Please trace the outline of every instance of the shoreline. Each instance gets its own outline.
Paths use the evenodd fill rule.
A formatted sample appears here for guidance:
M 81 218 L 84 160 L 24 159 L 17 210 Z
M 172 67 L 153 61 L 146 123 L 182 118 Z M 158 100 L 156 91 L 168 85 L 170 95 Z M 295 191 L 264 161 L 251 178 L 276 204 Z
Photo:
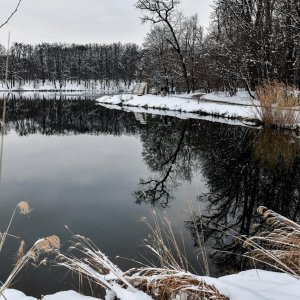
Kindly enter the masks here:
M 105 104 L 123 107 L 130 107 L 143 108 L 144 110 L 155 109 L 165 111 L 171 111 L 183 113 L 192 113 L 204 118 L 209 116 L 216 119 L 220 118 L 239 122 L 247 126 L 254 127 L 259 127 L 263 126 L 281 130 L 293 132 L 299 135 L 300 133 L 300 122 L 292 128 L 280 127 L 275 124 L 269 125 L 265 125 L 258 116 L 258 110 L 260 106 L 257 100 L 250 99 L 246 97 L 241 97 L 240 93 L 231 97 L 224 97 L 221 92 L 221 97 L 215 97 L 216 93 L 202 95 L 196 100 L 194 94 L 186 95 L 181 95 L 159 96 L 149 95 L 140 96 L 120 94 L 118 95 L 108 95 L 95 99 L 98 103 L 103 105 Z M 294 110 L 300 113 L 299 107 Z

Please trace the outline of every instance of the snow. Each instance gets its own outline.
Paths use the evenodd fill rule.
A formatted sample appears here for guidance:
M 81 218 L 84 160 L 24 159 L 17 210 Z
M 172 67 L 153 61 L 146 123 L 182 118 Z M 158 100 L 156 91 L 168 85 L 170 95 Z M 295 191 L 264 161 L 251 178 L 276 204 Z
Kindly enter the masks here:
M 84 91 L 101 92 L 119 92 L 120 90 L 129 91 L 133 91 L 133 85 L 129 87 L 122 84 L 117 85 L 111 82 L 106 88 L 97 81 L 91 81 L 86 84 L 82 83 L 80 84 L 73 82 L 68 81 L 63 83 L 60 89 L 60 84 L 57 80 L 55 83 L 48 81 L 48 80 L 44 83 L 40 80 L 33 82 L 33 81 L 26 83 L 22 83 L 21 85 L 17 85 L 9 89 L 12 91 L 19 91 L 23 92 L 34 91 L 75 91 L 80 92 Z M 6 85 L 3 81 L 0 85 L 0 91 L 9 91 Z
M 231 96 L 228 92 L 215 92 L 207 94 L 201 96 L 200 99 L 208 101 L 220 102 L 229 104 L 244 105 L 251 105 L 249 106 L 255 105 L 259 105 L 259 101 L 254 99 L 250 97 L 249 93 L 245 91 L 238 91 L 235 95 Z
M 47 296 L 43 297 L 43 300 L 95 300 L 95 298 L 81 295 L 74 291 L 65 291 L 67 292 L 62 292 Z
M 215 284 L 216 288 L 227 295 L 229 295 L 231 300 L 300 300 L 300 281 L 297 279 L 287 274 L 281 273 L 271 272 L 260 270 L 251 270 L 223 277 L 218 280 L 221 285 Z
M 79 294 L 74 291 L 64 291 L 66 292 L 61 292 L 43 297 L 43 300 L 95 300 L 95 298 L 84 296 Z M 28 296 L 27 296 L 23 293 L 19 291 L 11 289 L 9 289 L 4 292 L 4 297 L 0 295 L 0 300 L 36 300 L 38 299 Z
M 116 95 L 112 96 L 104 96 L 96 100 L 100 103 L 118 105 L 128 106 L 149 108 L 162 109 L 192 113 L 199 113 L 199 112 L 211 115 L 216 115 L 229 118 L 249 118 L 253 117 L 255 110 L 255 106 L 247 106 L 235 105 L 202 101 L 198 101 L 193 99 L 189 99 L 181 98 L 174 96 L 170 96 L 162 97 L 164 96 L 147 95 L 143 96 L 127 95 Z
M 241 273 L 222 277 L 218 279 L 207 277 L 196 277 L 199 279 L 204 281 L 209 284 L 213 285 L 223 294 L 227 296 L 232 300 L 300 300 L 300 280 L 293 277 L 287 274 L 258 270 L 250 270 Z M 94 300 L 97 298 L 83 296 L 73 291 L 66 291 L 43 297 L 43 300 Z M 118 294 L 121 300 L 149 300 L 152 298 L 142 292 L 133 293 L 127 290 L 121 289 L 119 285 L 117 285 L 113 288 L 118 289 Z M 4 293 L 5 298 L 0 296 L 0 300 L 38 300 L 35 298 L 27 296 L 20 292 L 15 290 L 6 290 Z M 109 300 L 113 299 L 111 294 L 108 293 L 105 300 Z

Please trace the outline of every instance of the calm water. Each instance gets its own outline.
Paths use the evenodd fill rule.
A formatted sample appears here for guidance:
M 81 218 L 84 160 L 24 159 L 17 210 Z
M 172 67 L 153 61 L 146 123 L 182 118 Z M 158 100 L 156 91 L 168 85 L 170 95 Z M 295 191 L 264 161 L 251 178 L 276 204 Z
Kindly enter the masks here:
M 230 235 L 225 235 L 219 231 L 228 228 L 240 234 L 252 234 L 251 224 L 257 221 L 255 211 L 259 205 L 264 205 L 295 220 L 299 219 L 300 192 L 300 179 L 299 140 L 292 136 L 268 130 L 259 130 L 198 120 L 183 120 L 167 117 L 135 114 L 117 110 L 109 110 L 98 105 L 92 100 L 67 100 L 63 98 L 30 99 L 15 97 L 8 102 L 6 133 L 4 137 L 2 176 L 0 191 L 0 229 L 5 229 L 16 204 L 20 201 L 27 201 L 34 210 L 29 216 L 16 216 L 10 233 L 24 238 L 29 248 L 38 238 L 54 234 L 61 238 L 63 247 L 67 247 L 71 237 L 63 225 L 68 225 L 74 232 L 89 237 L 114 261 L 123 269 L 134 266 L 130 261 L 114 258 L 118 255 L 132 259 L 144 260 L 140 255 L 147 255 L 141 243 L 148 233 L 146 226 L 137 221 L 144 216 L 150 219 L 153 210 L 166 211 L 173 224 L 178 237 L 183 234 L 187 253 L 193 267 L 201 274 L 201 262 L 197 262 L 195 253 L 197 244 L 194 238 L 196 230 L 200 230 L 200 219 L 203 223 L 211 273 L 217 276 L 243 267 L 241 256 L 225 254 L 219 250 L 241 253 L 241 248 Z M 78 281 L 64 270 L 57 268 L 38 268 L 30 264 L 16 280 L 14 287 L 34 296 L 55 292 L 63 289 L 78 288 Z M 18 244 L 16 240 L 9 239 L 0 257 L 1 271 L 1 281 L 4 281 L 14 261 L 13 256 Z M 199 226 L 193 226 L 188 208 L 188 201 L 192 201 Z

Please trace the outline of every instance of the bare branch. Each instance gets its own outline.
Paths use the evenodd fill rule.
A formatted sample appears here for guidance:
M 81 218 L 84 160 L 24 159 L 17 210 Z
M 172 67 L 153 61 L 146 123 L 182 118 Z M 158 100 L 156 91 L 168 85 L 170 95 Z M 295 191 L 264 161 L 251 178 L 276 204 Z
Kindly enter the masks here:
M 19 1 L 15 9 L 11 14 L 6 20 L 5 22 L 0 25 L 0 29 L 6 25 L 17 12 L 22 0 L 19 0 Z

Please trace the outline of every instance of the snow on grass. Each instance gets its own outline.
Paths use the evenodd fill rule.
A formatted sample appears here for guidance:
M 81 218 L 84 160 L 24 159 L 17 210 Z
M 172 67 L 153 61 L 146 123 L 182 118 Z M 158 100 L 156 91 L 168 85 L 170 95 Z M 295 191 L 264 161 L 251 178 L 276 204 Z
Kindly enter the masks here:
M 254 108 L 250 106 L 230 105 L 224 104 L 199 101 L 192 99 L 179 98 L 175 96 L 166 96 L 166 97 L 150 95 L 141 96 L 129 95 L 116 95 L 112 96 L 104 96 L 96 100 L 100 103 L 119 105 L 139 107 L 161 109 L 193 113 L 200 113 L 212 115 L 216 115 L 229 118 L 251 118 L 253 115 Z
M 300 300 L 300 281 L 287 274 L 258 270 L 250 270 L 241 273 L 222 277 L 218 279 L 207 277 L 198 277 L 208 284 L 213 285 L 219 290 L 219 292 L 227 296 L 232 300 Z M 94 300 L 97 298 L 83 296 L 73 291 L 66 291 L 43 297 L 43 300 Z M 0 300 L 27 300 L 36 300 L 36 298 L 27 296 L 20 292 L 15 290 L 6 290 L 4 294 L 5 298 L 0 296 Z M 142 292 L 134 293 L 136 294 L 130 293 L 126 290 L 120 290 L 119 295 L 121 295 L 121 300 L 150 300 L 151 298 Z M 111 299 L 110 295 L 107 295 L 106 299 L 109 300 Z

